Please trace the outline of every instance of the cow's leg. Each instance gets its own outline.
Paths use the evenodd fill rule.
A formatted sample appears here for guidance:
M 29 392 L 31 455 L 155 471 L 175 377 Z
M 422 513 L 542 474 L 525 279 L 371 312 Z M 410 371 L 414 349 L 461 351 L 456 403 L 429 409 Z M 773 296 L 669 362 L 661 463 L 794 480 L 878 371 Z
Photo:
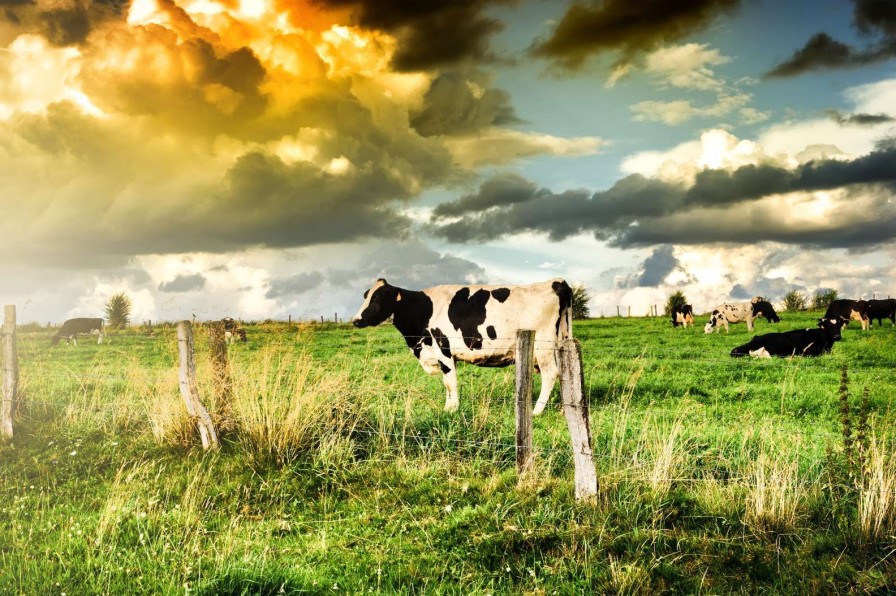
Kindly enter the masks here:
M 98 335 L 98 339 L 97 343 L 98 345 L 102 344 L 104 336 L 105 335 L 101 332 L 100 331 Z
M 753 318 L 749 313 L 746 318 L 746 320 L 747 328 L 749 332 L 753 332 L 754 330 L 754 320 Z
M 72 336 L 72 342 L 75 347 L 77 346 L 77 340 L 76 336 Z
M 444 409 L 447 412 L 454 412 L 458 410 L 459 406 L 459 396 L 457 384 L 456 367 L 456 363 L 453 359 L 449 360 L 444 358 L 439 358 L 440 367 L 443 375 L 442 379 L 446 390 L 446 399 Z
M 552 391 L 559 374 L 559 366 L 558 361 L 557 346 L 550 342 L 548 343 L 542 343 L 543 347 L 535 349 L 535 360 L 540 371 L 541 381 L 541 389 L 537 400 L 533 409 L 533 415 L 538 415 L 542 413 L 547 405 Z

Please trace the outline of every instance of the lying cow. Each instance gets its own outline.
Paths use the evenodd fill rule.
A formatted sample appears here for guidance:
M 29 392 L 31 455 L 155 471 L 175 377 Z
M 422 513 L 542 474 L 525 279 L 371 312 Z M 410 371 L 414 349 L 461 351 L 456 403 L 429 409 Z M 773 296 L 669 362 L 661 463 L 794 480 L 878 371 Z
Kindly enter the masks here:
M 813 328 L 777 333 L 772 333 L 756 336 L 748 343 L 734 348 L 729 355 L 733 357 L 751 356 L 769 358 L 773 356 L 778 357 L 803 356 L 818 356 L 830 352 L 834 342 L 841 340 L 841 328 L 846 324 L 842 318 L 821 318 L 818 323 L 818 328 Z
M 752 316 L 754 320 L 760 317 L 764 317 L 769 323 L 778 323 L 781 319 L 775 311 L 771 303 L 763 299 L 753 299 L 752 303 Z
M 870 328 L 869 311 L 869 302 L 862 300 L 839 299 L 831 302 L 823 318 L 843 318 L 848 325 L 849 320 L 855 320 L 860 322 L 862 330 L 866 330 Z
M 882 319 L 886 318 L 890 319 L 892 324 L 896 326 L 896 299 L 891 298 L 880 300 L 868 300 L 868 310 L 869 326 L 876 318 L 878 322 L 878 326 L 882 326 Z
M 692 305 L 688 304 L 686 304 L 679 306 L 673 306 L 671 316 L 673 328 L 680 326 L 686 327 L 694 325 L 694 321 Z
M 723 326 L 727 334 L 729 331 L 729 324 L 742 322 L 746 322 L 748 331 L 753 332 L 753 303 L 741 303 L 739 304 L 724 304 L 716 306 L 712 312 L 709 320 L 704 327 L 704 333 L 709 334 L 715 332 Z
M 378 279 L 364 295 L 364 301 L 352 324 L 359 328 L 379 325 L 390 317 L 424 370 L 430 374 L 442 373 L 446 394 L 445 411 L 456 411 L 459 405 L 456 371 L 456 362 L 461 361 L 488 367 L 507 366 L 514 363 L 516 339 L 516 332 L 521 329 L 535 330 L 534 357 L 542 378 L 541 390 L 532 413 L 539 414 L 544 410 L 559 373 L 557 354 L 558 341 L 571 337 L 572 323 L 571 311 L 572 293 L 569 285 L 561 279 L 520 286 L 467 286 L 445 285 L 414 291 L 392 286 L 384 279 Z
M 104 319 L 100 318 L 74 318 L 65 321 L 62 326 L 52 338 L 52 346 L 57 345 L 62 338 L 66 339 L 66 343 L 72 342 L 77 347 L 77 335 L 82 334 L 91 334 L 98 335 L 98 339 L 97 343 L 101 344 L 103 340 Z

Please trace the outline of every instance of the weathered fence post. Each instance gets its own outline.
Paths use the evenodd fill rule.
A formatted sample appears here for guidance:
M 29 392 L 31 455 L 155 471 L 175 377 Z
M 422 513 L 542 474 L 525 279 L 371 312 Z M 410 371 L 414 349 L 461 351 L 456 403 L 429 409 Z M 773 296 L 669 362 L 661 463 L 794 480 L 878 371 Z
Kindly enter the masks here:
M 291 315 L 288 315 L 288 329 L 291 329 Z
M 210 355 L 216 398 L 217 411 L 219 415 L 219 420 L 223 427 L 230 427 L 232 387 L 227 360 L 227 346 L 223 321 L 216 321 L 209 324 L 209 341 Z
M 3 367 L 2 400 L 0 404 L 0 437 L 7 439 L 13 439 L 13 429 L 12 420 L 17 398 L 18 378 L 18 363 L 16 347 L 16 311 L 14 305 L 6 305 L 4 309 L 3 342 Z
M 196 380 L 193 336 L 191 323 L 187 320 L 178 322 L 177 329 L 179 356 L 179 380 L 180 390 L 185 402 L 187 411 L 191 418 L 196 423 L 199 430 L 203 448 L 207 450 L 219 447 L 218 439 L 211 418 L 199 398 Z
M 620 317 L 620 308 L 618 304 L 616 307 L 617 315 L 617 317 Z
M 561 382 L 562 404 L 570 435 L 574 459 L 575 479 L 575 494 L 577 500 L 586 500 L 595 498 L 597 493 L 597 478 L 593 456 L 588 407 L 588 403 L 584 393 L 581 347 L 576 339 L 568 339 L 560 343 L 559 356 L 561 368 Z
M 518 473 L 523 473 L 531 467 L 533 426 L 532 419 L 532 401 L 534 346 L 534 330 L 518 330 L 516 340 L 516 369 L 515 376 L 516 396 L 515 403 L 516 425 L 516 463 Z

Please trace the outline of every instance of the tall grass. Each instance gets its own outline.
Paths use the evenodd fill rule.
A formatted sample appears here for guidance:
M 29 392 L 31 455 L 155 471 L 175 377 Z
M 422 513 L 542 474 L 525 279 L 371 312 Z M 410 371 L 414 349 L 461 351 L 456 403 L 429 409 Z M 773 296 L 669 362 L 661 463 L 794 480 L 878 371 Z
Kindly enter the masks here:
M 864 465 L 860 479 L 857 483 L 857 513 L 859 532 L 865 542 L 876 543 L 886 538 L 896 538 L 896 459 L 891 442 L 886 435 L 877 438 L 872 430 L 866 445 Z
M 795 530 L 800 519 L 807 497 L 807 487 L 804 480 L 798 474 L 799 467 L 798 454 L 774 453 L 764 449 L 754 463 L 747 487 L 745 523 L 756 530 L 780 533 L 791 532 Z

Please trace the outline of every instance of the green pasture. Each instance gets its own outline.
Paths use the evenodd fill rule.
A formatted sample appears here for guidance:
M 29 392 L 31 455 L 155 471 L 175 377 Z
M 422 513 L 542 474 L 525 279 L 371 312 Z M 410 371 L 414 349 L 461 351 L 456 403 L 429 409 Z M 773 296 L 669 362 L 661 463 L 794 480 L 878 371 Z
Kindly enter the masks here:
M 173 326 L 156 326 L 151 336 L 136 328 L 111 334 L 102 346 L 84 337 L 77 347 L 50 346 L 48 330 L 21 331 L 18 340 L 21 397 L 13 442 L 0 445 L 0 594 L 118 594 L 145 593 L 255 594 L 414 593 L 486 594 L 679 593 L 884 593 L 896 590 L 896 372 L 896 330 L 888 323 L 864 332 L 853 322 L 830 354 L 816 359 L 733 359 L 728 352 L 751 337 L 742 324 L 709 336 L 698 327 L 673 329 L 666 318 L 598 318 L 573 323 L 581 345 L 600 492 L 595 503 L 575 503 L 569 438 L 557 395 L 535 423 L 535 467 L 521 479 L 514 467 L 513 370 L 459 366 L 460 412 L 445 414 L 442 380 L 423 373 L 393 326 L 359 330 L 344 324 L 247 324 L 249 342 L 229 347 L 233 392 L 227 405 L 214 394 L 204 327 L 195 328 L 201 396 L 222 428 L 223 448 L 204 454 L 185 414 L 177 383 L 177 347 Z M 820 313 L 784 313 L 781 324 L 756 323 L 756 334 L 812 326 Z

